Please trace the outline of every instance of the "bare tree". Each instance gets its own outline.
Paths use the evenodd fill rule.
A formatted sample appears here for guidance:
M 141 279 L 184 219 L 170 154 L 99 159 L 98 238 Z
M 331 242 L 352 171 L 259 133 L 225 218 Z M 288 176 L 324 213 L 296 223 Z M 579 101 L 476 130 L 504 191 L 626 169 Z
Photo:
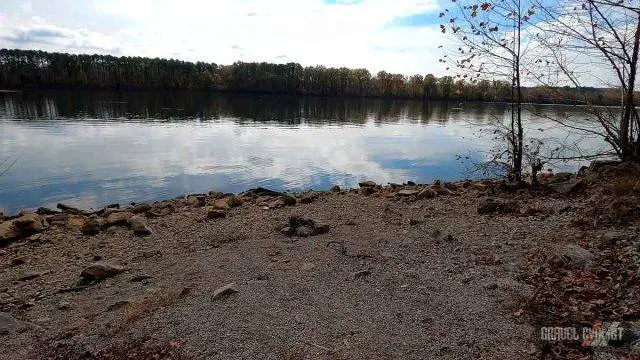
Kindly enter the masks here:
M 522 118 L 523 108 L 523 85 L 527 58 L 526 54 L 530 49 L 530 39 L 525 27 L 535 12 L 534 8 L 531 4 L 521 0 L 500 0 L 493 3 L 468 0 L 452 0 L 453 7 L 439 14 L 448 21 L 440 26 L 442 32 L 451 36 L 457 43 L 457 50 L 444 56 L 441 62 L 450 63 L 458 73 L 456 77 L 473 82 L 484 79 L 497 80 L 507 80 L 511 85 L 511 117 L 509 122 L 496 133 L 505 139 L 507 146 L 503 151 L 496 151 L 491 161 L 508 169 L 508 177 L 513 181 L 521 182 L 523 169 L 524 135 Z M 448 49 L 453 48 L 449 44 Z
M 556 81 L 572 85 L 576 88 L 584 90 L 583 108 L 592 118 L 597 119 L 597 127 L 555 119 L 571 129 L 601 136 L 613 149 L 613 154 L 625 161 L 640 161 L 640 118 L 637 108 L 637 93 L 638 61 L 640 46 L 640 2 L 636 0 L 559 0 L 555 2 L 535 0 L 540 21 L 535 24 L 538 31 L 537 40 L 545 49 L 536 61 L 541 64 L 552 64 L 561 76 Z M 585 85 L 618 88 L 621 95 L 620 107 L 615 109 L 595 106 L 591 98 L 587 96 Z M 543 82 L 548 82 L 548 74 L 538 73 L 537 77 Z

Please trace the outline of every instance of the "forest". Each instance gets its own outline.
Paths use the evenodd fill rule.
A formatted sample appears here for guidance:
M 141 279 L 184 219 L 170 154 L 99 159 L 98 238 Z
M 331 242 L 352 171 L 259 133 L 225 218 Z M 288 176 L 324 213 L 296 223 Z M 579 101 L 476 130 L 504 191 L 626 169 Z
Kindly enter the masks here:
M 0 86 L 4 88 L 75 88 L 133 90 L 171 89 L 293 94 L 300 95 L 407 98 L 429 100 L 486 101 L 510 101 L 512 88 L 508 82 L 488 79 L 470 81 L 463 75 L 437 77 L 432 74 L 408 76 L 381 71 L 374 75 L 365 69 L 331 68 L 323 66 L 312 66 L 304 67 L 296 63 L 278 64 L 237 62 L 231 65 L 200 62 L 194 63 L 171 59 L 135 57 L 117 57 L 106 55 L 80 55 L 28 50 L 0 49 Z M 577 90 L 568 87 L 562 88 L 532 87 L 523 89 L 525 101 L 537 103 L 561 103 L 580 104 L 586 93 L 591 102 L 604 105 L 620 104 L 620 92 L 615 89 L 582 88 Z

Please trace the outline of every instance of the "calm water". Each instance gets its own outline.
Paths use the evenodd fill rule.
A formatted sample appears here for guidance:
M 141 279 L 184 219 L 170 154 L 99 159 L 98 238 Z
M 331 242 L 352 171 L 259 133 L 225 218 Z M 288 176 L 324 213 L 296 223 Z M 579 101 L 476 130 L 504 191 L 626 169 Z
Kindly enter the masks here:
M 505 106 L 493 104 L 463 104 L 461 111 L 448 104 L 368 99 L 329 99 L 274 96 L 173 93 L 57 92 L 0 93 L 0 164 L 15 163 L 0 179 L 0 207 L 8 212 L 62 202 L 86 208 L 97 208 L 106 204 L 151 201 L 212 190 L 236 192 L 259 186 L 282 190 L 328 189 L 334 184 L 350 187 L 365 179 L 380 182 L 430 182 L 436 179 L 453 180 L 483 176 L 470 172 L 468 163 L 458 161 L 458 155 L 467 156 L 473 161 L 481 161 L 494 142 L 481 129 L 489 129 L 491 122 L 509 115 Z M 531 117 L 526 123 L 531 133 L 545 128 L 545 136 L 563 140 L 567 134 L 549 122 Z M 574 171 L 577 163 L 553 165 Z M 546 111 L 552 113 L 562 111 L 550 106 Z M 590 147 L 598 144 L 591 139 L 586 139 Z

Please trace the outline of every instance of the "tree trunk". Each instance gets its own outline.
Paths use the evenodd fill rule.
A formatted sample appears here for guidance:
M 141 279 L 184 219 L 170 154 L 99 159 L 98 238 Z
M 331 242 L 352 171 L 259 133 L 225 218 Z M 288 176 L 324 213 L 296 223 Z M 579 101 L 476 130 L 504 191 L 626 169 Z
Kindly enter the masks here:
M 636 161 L 640 161 L 640 154 L 636 145 L 630 138 L 631 124 L 631 118 L 632 114 L 635 109 L 634 93 L 635 85 L 635 80 L 637 73 L 637 68 L 640 45 L 640 14 L 639 16 L 635 34 L 633 51 L 630 66 L 629 82 L 623 105 L 623 115 L 620 124 L 620 143 L 622 151 L 622 160 L 625 161 L 629 160 Z

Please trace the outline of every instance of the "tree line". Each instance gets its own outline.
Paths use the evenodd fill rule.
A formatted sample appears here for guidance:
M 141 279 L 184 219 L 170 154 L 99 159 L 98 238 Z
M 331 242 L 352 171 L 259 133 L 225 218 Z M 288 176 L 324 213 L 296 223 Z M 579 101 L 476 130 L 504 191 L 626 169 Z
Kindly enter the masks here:
M 501 80 L 487 80 L 469 81 L 465 75 L 436 77 L 432 74 L 408 76 L 381 71 L 374 75 L 365 69 L 331 68 L 323 66 L 312 66 L 304 67 L 296 63 L 278 64 L 237 62 L 231 65 L 199 62 L 195 63 L 170 59 L 135 57 L 117 57 L 106 55 L 81 55 L 28 50 L 0 49 L 0 86 L 12 88 L 39 87 L 109 89 L 175 89 L 292 94 L 303 95 L 405 98 L 431 100 L 486 101 L 508 101 L 511 97 L 511 83 Z M 592 100 L 600 104 L 617 104 L 620 100 L 619 92 L 613 89 L 558 89 L 554 91 L 541 87 L 526 88 L 523 95 L 527 101 L 539 103 L 578 103 L 582 101 L 581 95 L 588 91 Z

